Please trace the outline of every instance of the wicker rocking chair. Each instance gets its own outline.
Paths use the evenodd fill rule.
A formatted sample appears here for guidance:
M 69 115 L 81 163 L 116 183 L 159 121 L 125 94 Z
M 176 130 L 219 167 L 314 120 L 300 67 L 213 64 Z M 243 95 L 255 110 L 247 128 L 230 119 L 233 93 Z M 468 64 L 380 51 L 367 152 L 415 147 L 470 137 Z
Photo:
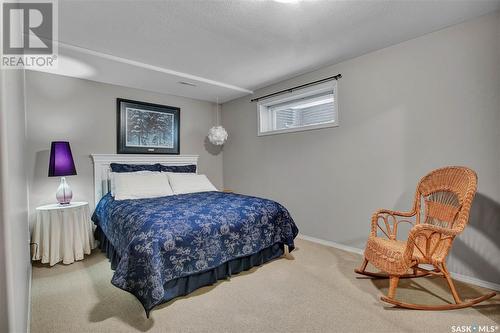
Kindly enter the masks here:
M 473 170 L 463 167 L 447 167 L 433 171 L 421 179 L 418 185 L 412 211 L 408 212 L 402 212 L 387 210 L 379 210 L 373 214 L 371 224 L 371 233 L 367 242 L 362 266 L 354 272 L 368 276 L 390 279 L 388 295 L 381 297 L 382 301 L 401 307 L 422 310 L 443 310 L 463 308 L 471 306 L 495 296 L 495 292 L 466 301 L 462 301 L 457 292 L 445 262 L 454 238 L 461 233 L 468 222 L 469 213 L 476 190 L 477 184 L 477 176 Z M 424 305 L 401 302 L 395 298 L 397 286 L 400 278 L 410 278 L 428 276 L 435 275 L 444 277 L 448 284 L 456 304 L 430 305 Z M 401 241 L 396 239 L 399 223 L 409 223 L 413 225 L 406 241 Z M 375 273 L 366 271 L 368 262 L 383 272 Z M 418 264 L 431 264 L 435 269 L 420 268 Z M 380 237 L 376 234 L 379 228 L 387 238 Z

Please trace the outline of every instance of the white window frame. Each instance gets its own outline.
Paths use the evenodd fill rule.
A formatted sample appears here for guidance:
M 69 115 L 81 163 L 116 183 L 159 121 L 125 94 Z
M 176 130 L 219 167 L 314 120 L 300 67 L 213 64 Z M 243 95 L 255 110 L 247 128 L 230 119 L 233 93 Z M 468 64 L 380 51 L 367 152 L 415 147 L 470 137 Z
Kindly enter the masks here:
M 295 132 L 299 132 L 339 126 L 338 92 L 337 79 L 331 81 L 308 87 L 288 93 L 270 98 L 265 99 L 257 103 L 257 136 L 263 136 L 287 133 Z M 277 104 L 306 97 L 326 91 L 334 91 L 334 98 L 335 120 L 332 122 L 322 124 L 303 126 L 294 128 L 290 128 L 278 130 L 261 131 L 262 125 L 261 121 L 263 121 L 262 116 L 263 111 L 267 111 L 267 107 Z M 273 120 L 267 119 L 269 123 Z M 271 114 L 268 114 L 267 117 L 271 117 Z

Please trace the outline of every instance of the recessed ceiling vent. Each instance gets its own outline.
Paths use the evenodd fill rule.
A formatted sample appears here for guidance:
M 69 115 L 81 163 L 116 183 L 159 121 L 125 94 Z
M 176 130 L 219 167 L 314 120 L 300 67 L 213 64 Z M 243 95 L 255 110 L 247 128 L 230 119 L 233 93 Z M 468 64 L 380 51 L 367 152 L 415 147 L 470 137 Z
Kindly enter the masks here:
M 182 85 L 184 85 L 192 87 L 196 87 L 197 85 L 193 83 L 184 81 L 179 81 L 178 83 Z

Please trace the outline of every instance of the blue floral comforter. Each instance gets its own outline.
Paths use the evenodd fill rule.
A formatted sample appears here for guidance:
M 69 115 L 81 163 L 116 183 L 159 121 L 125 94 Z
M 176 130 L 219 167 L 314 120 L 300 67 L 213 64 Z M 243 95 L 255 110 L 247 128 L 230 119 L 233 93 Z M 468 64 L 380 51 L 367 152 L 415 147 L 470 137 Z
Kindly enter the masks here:
M 286 244 L 292 251 L 298 230 L 288 211 L 282 206 L 274 201 L 231 193 L 215 192 L 204 192 L 147 199 L 115 201 L 109 193 L 101 199 L 93 215 L 92 219 L 101 229 L 120 257 L 120 261 L 111 280 L 114 285 L 135 295 L 141 302 L 147 311 L 164 301 L 164 286 L 167 281 L 214 268 L 230 260 L 256 253 L 277 243 Z

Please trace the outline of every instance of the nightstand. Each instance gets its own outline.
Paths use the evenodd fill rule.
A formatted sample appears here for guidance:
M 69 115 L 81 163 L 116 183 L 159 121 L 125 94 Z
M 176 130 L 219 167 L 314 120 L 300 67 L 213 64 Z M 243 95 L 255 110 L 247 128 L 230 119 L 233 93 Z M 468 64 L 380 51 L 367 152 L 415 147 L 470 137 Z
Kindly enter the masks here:
M 95 242 L 93 234 L 93 227 L 90 218 L 89 206 L 87 202 L 73 202 L 67 205 L 53 204 L 42 206 L 36 208 L 36 221 L 33 229 L 31 242 L 34 244 L 34 252 L 31 260 L 41 260 L 42 263 L 48 263 L 52 266 L 61 261 L 65 264 L 69 264 L 84 258 L 84 254 L 90 254 L 92 249 L 95 248 Z

